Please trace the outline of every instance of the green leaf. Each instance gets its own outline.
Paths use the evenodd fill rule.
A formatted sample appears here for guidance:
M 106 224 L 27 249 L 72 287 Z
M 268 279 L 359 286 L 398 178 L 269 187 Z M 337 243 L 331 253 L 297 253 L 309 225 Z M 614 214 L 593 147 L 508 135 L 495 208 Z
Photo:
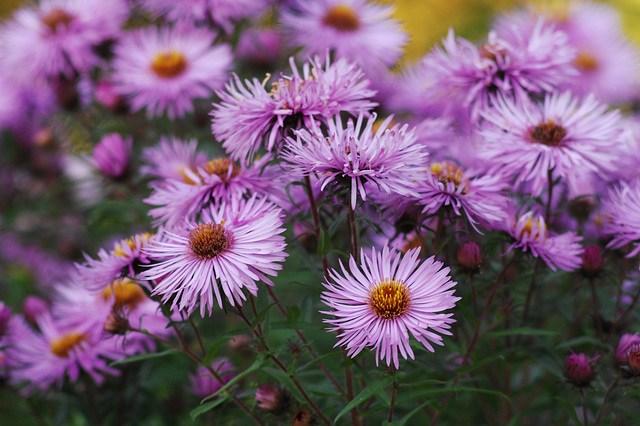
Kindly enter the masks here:
M 407 403 L 413 401 L 418 398 L 422 398 L 434 395 L 442 394 L 451 392 L 456 393 L 469 392 L 480 393 L 489 395 L 498 396 L 508 401 L 510 401 L 508 396 L 501 392 L 493 390 L 469 387 L 445 387 L 447 388 L 415 390 L 409 393 L 403 393 L 398 396 L 396 403 L 399 405 L 403 403 Z
M 599 339 L 593 336 L 582 336 L 563 342 L 554 347 L 557 349 L 571 348 L 586 344 L 592 346 L 594 345 L 606 348 L 608 348 L 608 345 L 604 343 Z
M 370 398 L 379 391 L 384 389 L 394 382 L 395 376 L 384 376 L 371 385 L 367 387 L 361 392 L 338 413 L 333 422 L 336 423 L 343 415 L 347 413 L 353 408 L 364 402 Z
M 318 239 L 318 247 L 317 252 L 320 257 L 324 256 L 331 248 L 331 239 L 330 234 L 325 231 L 324 229 L 320 229 Z
M 502 355 L 499 355 L 491 357 L 473 363 L 464 367 L 459 368 L 458 371 L 460 373 L 465 373 L 471 371 L 472 371 L 489 363 L 495 362 L 497 360 L 503 360 L 506 358 Z
M 216 392 L 204 398 L 202 402 L 207 401 L 217 396 L 223 392 L 247 375 L 261 368 L 267 361 L 267 357 L 262 354 L 259 354 L 255 362 L 245 370 L 237 375 L 231 380 L 222 387 Z
M 317 330 L 318 326 L 306 322 L 300 321 L 276 321 L 271 323 L 272 329 L 280 329 L 278 330 L 292 329 L 307 330 L 305 329 L 313 330 Z
M 277 303 L 272 303 L 265 308 L 260 311 L 252 323 L 251 326 L 253 328 L 264 321 L 265 318 L 270 308 L 272 307 Z
M 569 416 L 574 420 L 575 424 L 579 425 L 583 423 L 579 419 L 576 413 L 574 406 L 570 403 L 564 399 L 559 397 L 555 397 L 554 399 L 560 403 L 565 409 Z
M 397 426 L 402 426 L 406 424 L 414 415 L 424 407 L 430 403 L 429 401 L 426 402 L 418 406 L 398 421 L 393 423 Z
M 215 400 L 201 405 L 190 412 L 190 416 L 193 422 L 200 415 L 212 409 L 226 401 L 229 397 L 229 395 L 225 395 Z
M 234 338 L 229 336 L 225 336 L 217 339 L 210 345 L 207 351 L 207 357 L 202 361 L 203 365 L 209 365 L 215 357 L 222 346 L 228 341 Z
M 553 331 L 522 327 L 523 328 L 515 328 L 486 333 L 485 336 L 490 337 L 499 337 L 523 335 L 524 336 L 554 336 L 559 333 Z
M 149 353 L 145 354 L 137 355 L 120 360 L 115 361 L 110 364 L 110 366 L 114 366 L 134 362 L 150 359 L 163 357 L 180 351 L 176 349 L 173 348 L 160 352 Z
M 341 355 L 341 352 L 333 352 L 324 355 L 313 360 L 301 366 L 297 371 L 300 372 L 308 368 L 329 358 Z

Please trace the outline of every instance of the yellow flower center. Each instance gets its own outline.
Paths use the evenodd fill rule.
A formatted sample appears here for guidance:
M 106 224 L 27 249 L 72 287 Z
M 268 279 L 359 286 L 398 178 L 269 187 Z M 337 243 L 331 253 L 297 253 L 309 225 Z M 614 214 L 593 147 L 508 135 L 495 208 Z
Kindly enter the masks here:
M 191 231 L 188 238 L 191 250 L 196 257 L 202 260 L 212 259 L 218 256 L 229 248 L 232 236 L 230 232 L 224 228 L 224 221 L 220 224 L 210 223 L 201 224 Z
M 466 194 L 470 182 L 464 176 L 463 172 L 458 167 L 444 162 L 441 163 L 432 163 L 430 167 L 431 172 L 438 180 L 446 186 L 448 182 L 454 183 L 456 191 L 465 182 L 465 186 L 462 191 L 462 194 Z
M 146 296 L 143 290 L 134 282 L 125 278 L 126 279 L 116 280 L 102 292 L 102 296 L 105 301 L 110 301 L 113 295 L 114 299 L 115 299 L 113 307 L 117 310 L 127 307 L 131 309 L 135 309 L 137 305 L 146 299 Z
M 173 50 L 170 51 L 158 53 L 151 64 L 151 70 L 161 78 L 173 78 L 179 76 L 186 70 L 187 66 L 186 58 L 180 52 Z
M 240 166 L 236 163 L 227 158 L 219 158 L 207 162 L 202 169 L 203 169 L 206 174 L 210 176 L 216 174 L 225 184 L 227 183 L 241 172 Z M 182 174 L 184 182 L 191 185 L 195 185 L 198 184 L 188 176 L 183 169 Z M 190 170 L 199 175 L 197 171 L 192 168 Z M 231 174 L 229 176 L 229 170 L 232 166 Z
M 58 27 L 61 26 L 68 28 L 74 17 L 61 9 L 54 9 L 46 15 L 41 18 L 41 22 L 50 29 L 53 33 L 57 33 Z
M 395 280 L 385 279 L 369 290 L 369 296 L 368 305 L 378 318 L 385 319 L 393 319 L 407 312 L 411 303 L 410 293 L 407 287 L 401 281 L 397 282 Z
M 332 27 L 340 31 L 349 32 L 356 31 L 360 26 L 360 19 L 354 10 L 347 5 L 341 4 L 331 7 L 324 16 L 322 21 L 324 25 Z
M 580 52 L 576 58 L 573 63 L 577 68 L 584 72 L 592 72 L 597 70 L 599 66 L 598 61 L 590 54 L 586 52 Z
M 536 220 L 535 224 L 537 225 L 537 229 L 536 233 L 533 237 L 535 239 L 541 237 L 546 241 L 546 233 L 547 229 L 544 221 Z M 520 234 L 520 239 L 522 239 L 525 233 L 532 237 L 532 229 L 534 223 L 532 218 L 529 218 L 525 224 Z
M 58 357 L 63 358 L 68 358 L 70 351 L 77 347 L 81 347 L 82 343 L 87 341 L 87 335 L 83 333 L 81 334 L 75 332 L 71 332 L 63 335 L 59 338 L 51 342 L 50 347 L 51 352 Z
M 150 241 L 154 234 L 150 233 L 142 233 L 135 236 L 126 239 L 122 242 L 116 246 L 112 253 L 118 257 L 130 257 L 123 249 L 123 244 L 127 244 L 132 252 L 138 249 L 141 249 L 144 245 Z M 137 247 L 136 236 L 139 236 L 140 243 L 140 247 Z
M 566 135 L 566 131 L 563 127 L 556 124 L 551 120 L 548 121 L 537 126 L 530 131 L 530 140 L 533 142 L 540 143 L 547 146 L 557 147 L 563 145 L 563 140 Z

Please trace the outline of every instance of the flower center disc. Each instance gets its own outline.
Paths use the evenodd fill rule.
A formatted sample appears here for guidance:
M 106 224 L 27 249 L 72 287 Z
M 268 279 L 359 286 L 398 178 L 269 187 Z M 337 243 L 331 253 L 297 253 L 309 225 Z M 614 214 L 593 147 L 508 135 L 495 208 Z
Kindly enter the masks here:
M 443 183 L 446 187 L 448 182 L 453 182 L 455 186 L 456 190 L 465 182 L 465 186 L 462 191 L 462 194 L 466 194 L 468 186 L 468 179 L 465 178 L 463 172 L 457 167 L 445 162 L 440 163 L 432 163 L 430 167 L 431 172 L 437 178 L 439 182 Z
M 547 146 L 555 146 L 553 147 L 561 146 L 563 139 L 566 135 L 566 130 L 561 126 L 556 125 L 552 120 L 549 120 L 545 123 L 540 124 L 530 131 L 530 137 L 531 141 L 543 144 Z
M 201 224 L 191 231 L 188 238 L 189 242 L 189 246 L 196 257 L 202 260 L 212 259 L 218 256 L 230 247 L 232 235 L 223 226 L 224 221 L 221 225 L 212 223 Z
M 63 26 L 67 29 L 74 18 L 63 10 L 61 9 L 54 9 L 46 15 L 41 18 L 41 22 L 50 29 L 53 33 L 57 33 L 58 26 Z
M 582 71 L 587 72 L 592 72 L 597 70 L 599 66 L 598 62 L 591 54 L 584 52 L 580 52 L 577 57 L 574 61 L 573 64 Z
M 537 220 L 535 223 L 537 227 L 536 234 L 532 237 L 535 239 L 541 237 L 546 241 L 546 224 L 542 220 Z M 529 218 L 525 224 L 520 234 L 520 238 L 521 240 L 526 232 L 531 238 L 533 230 L 533 219 Z
M 385 279 L 370 290 L 368 304 L 377 317 L 384 319 L 393 319 L 407 312 L 410 305 L 410 293 L 406 286 L 401 282 L 397 282 L 394 280 Z
M 158 53 L 151 64 L 151 70 L 161 78 L 173 78 L 182 74 L 187 69 L 187 62 L 185 57 L 179 52 L 172 50 L 173 51 Z
M 57 356 L 61 358 L 69 358 L 69 352 L 77 346 L 81 346 L 82 342 L 86 342 L 87 338 L 86 334 L 80 334 L 76 332 L 71 332 L 63 335 L 58 339 L 51 342 L 50 347 L 52 353 Z
M 324 16 L 322 21 L 324 25 L 332 27 L 340 31 L 349 32 L 356 31 L 360 26 L 360 21 L 358 16 L 352 8 L 346 5 L 340 4 L 330 8 Z
M 143 290 L 135 283 L 128 279 L 124 279 L 120 280 L 116 280 L 102 292 L 102 296 L 105 301 L 109 300 L 113 294 L 115 298 L 114 305 L 114 309 L 118 310 L 124 308 L 125 306 L 134 309 L 140 303 L 146 299 L 146 296 Z

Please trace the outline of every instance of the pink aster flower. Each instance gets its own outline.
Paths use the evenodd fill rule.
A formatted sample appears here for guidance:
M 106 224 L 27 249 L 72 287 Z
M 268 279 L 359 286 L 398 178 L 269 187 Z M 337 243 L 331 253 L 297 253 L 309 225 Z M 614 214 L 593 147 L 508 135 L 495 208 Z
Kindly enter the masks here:
M 525 252 L 529 250 L 534 257 L 540 257 L 553 271 L 557 268 L 568 271 L 574 270 L 581 267 L 583 247 L 580 243 L 583 238 L 572 232 L 557 235 L 548 231 L 545 221 L 540 215 L 535 215 L 532 210 L 523 214 L 514 212 L 508 216 L 504 230 L 515 239 L 507 252 L 514 248 L 518 248 Z
M 151 243 L 155 237 L 155 234 L 145 233 L 140 233 L 129 238 L 120 240 L 114 244 L 114 248 L 109 252 L 103 248 L 98 251 L 98 259 L 93 259 L 89 256 L 85 254 L 86 263 L 80 264 L 76 264 L 78 278 L 84 285 L 87 289 L 95 291 L 102 291 L 116 279 L 127 276 L 132 278 L 136 276 L 136 268 L 141 264 L 146 264 L 150 261 L 146 254 L 142 252 L 143 247 Z
M 489 222 L 500 222 L 506 219 L 505 209 L 508 203 L 505 192 L 510 182 L 498 175 L 475 175 L 471 173 L 466 174 L 460 168 L 446 162 L 438 162 L 430 164 L 430 170 L 426 170 L 426 177 L 421 180 L 418 187 L 419 199 L 418 203 L 424 206 L 422 212 L 428 214 L 435 214 L 440 208 L 450 206 L 456 216 L 464 215 L 475 230 L 479 232 L 477 227 L 478 221 Z
M 288 255 L 283 251 L 286 245 L 284 237 L 280 235 L 284 230 L 279 210 L 264 199 L 259 200 L 255 196 L 248 200 L 234 200 L 202 211 L 202 223 L 188 222 L 186 230 L 166 231 L 161 239 L 145 249 L 147 255 L 163 261 L 152 265 L 142 273 L 142 278 L 157 281 L 151 295 L 161 295 L 163 303 L 171 301 L 173 307 L 190 314 L 199 303 L 202 317 L 208 309 L 211 316 L 215 297 L 219 307 L 223 308 L 223 296 L 233 306 L 247 299 L 242 290 L 246 288 L 253 296 L 257 294 L 257 282 L 261 280 L 270 285 L 274 284 L 267 276 L 275 276 L 282 267 L 279 263 Z
M 95 0 L 42 0 L 38 8 L 25 8 L 18 10 L 0 32 L 1 53 L 4 68 L 21 71 L 14 76 L 32 85 L 34 80 L 57 78 L 61 74 L 71 79 L 77 73 L 85 73 L 98 64 L 99 59 L 93 48 L 104 41 L 116 38 L 130 10 L 124 0 L 103 1 Z
M 328 137 L 324 136 L 314 123 L 311 131 L 304 129 L 296 131 L 296 139 L 289 137 L 283 158 L 305 174 L 317 173 L 322 189 L 332 183 L 341 188 L 350 188 L 351 207 L 355 209 L 358 194 L 363 201 L 367 199 L 366 186 L 374 185 L 388 194 L 407 195 L 415 195 L 415 181 L 420 178 L 428 155 L 421 145 L 416 143 L 415 129 L 409 130 L 407 124 L 398 124 L 388 129 L 393 117 L 388 117 L 374 133 L 373 126 L 377 118 L 375 114 L 364 123 L 364 115 L 360 114 L 355 124 L 350 118 L 344 127 L 340 116 L 328 121 Z
M 93 160 L 102 173 L 110 177 L 117 178 L 122 177 L 127 170 L 131 154 L 132 142 L 132 137 L 124 139 L 117 133 L 112 133 L 104 136 L 98 144 L 94 147 L 93 154 Z
M 98 384 L 102 383 L 105 374 L 116 375 L 118 371 L 108 366 L 108 360 L 122 359 L 125 355 L 114 347 L 113 343 L 103 339 L 101 328 L 91 327 L 65 327 L 56 322 L 49 314 L 38 316 L 38 325 L 41 333 L 36 332 L 19 317 L 12 318 L 7 338 L 8 346 L 6 353 L 9 372 L 9 381 L 15 385 L 24 385 L 24 393 L 29 394 L 36 390 L 45 391 L 56 384 L 60 388 L 66 376 L 74 383 L 84 370 Z
M 640 336 L 637 332 L 633 334 L 624 334 L 621 338 L 618 346 L 616 350 L 615 359 L 615 364 L 619 367 L 628 365 L 629 357 L 629 352 L 633 349 L 639 347 L 640 343 Z
M 606 217 L 605 224 L 605 232 L 614 236 L 613 240 L 608 244 L 607 248 L 619 248 L 627 244 L 632 244 L 634 247 L 627 257 L 631 257 L 637 255 L 640 251 L 640 179 L 630 183 L 621 182 L 620 185 L 610 190 L 609 197 L 603 208 L 603 213 Z
M 478 155 L 486 160 L 507 175 L 516 177 L 516 184 L 529 183 L 532 196 L 539 196 L 548 183 L 548 174 L 552 171 L 553 178 L 561 177 L 564 181 L 570 183 L 587 170 L 601 175 L 614 170 L 616 157 L 615 148 L 620 142 L 621 127 L 619 111 L 607 111 L 606 105 L 597 102 L 592 95 L 581 101 L 566 92 L 561 94 L 551 94 L 546 96 L 542 104 L 526 101 L 515 102 L 505 98 L 495 98 L 493 108 L 480 112 L 485 119 L 479 132 Z
M 491 95 L 498 93 L 502 96 L 517 99 L 525 99 L 528 93 L 551 92 L 577 73 L 571 64 L 575 57 L 575 50 L 568 45 L 566 35 L 547 24 L 540 18 L 527 38 L 520 36 L 510 37 L 510 41 L 499 37 L 494 31 L 490 33 L 487 43 L 479 47 L 462 38 L 456 38 L 452 29 L 443 41 L 443 48 L 437 47 L 423 59 L 424 65 L 431 84 L 427 94 L 437 100 L 444 100 L 450 105 L 460 105 L 469 110 L 471 116 L 475 117 L 479 109 L 487 108 L 491 102 Z
M 194 138 L 186 142 L 173 138 L 161 137 L 159 145 L 156 147 L 148 148 L 143 151 L 143 158 L 150 165 L 141 167 L 142 173 L 158 178 L 165 179 L 182 180 L 184 177 L 184 171 L 188 169 L 193 170 L 204 166 L 207 162 L 206 154 L 197 152 L 197 142 Z
M 339 59 L 332 64 L 327 56 L 324 65 L 318 57 L 304 64 L 301 74 L 291 57 L 290 61 L 292 72 L 291 76 L 281 75 L 269 93 L 265 88 L 266 81 L 261 82 L 255 78 L 251 81 L 245 80 L 246 88 L 236 75 L 229 81 L 225 92 L 217 92 L 223 102 L 214 105 L 212 130 L 217 139 L 223 142 L 223 146 L 235 161 L 246 158 L 252 158 L 254 153 L 260 148 L 263 137 L 267 135 L 266 150 L 273 151 L 287 129 L 298 129 L 304 125 L 308 126 L 313 118 L 322 120 L 334 116 L 342 111 L 354 114 L 369 110 L 378 104 L 366 99 L 376 94 L 368 88 L 369 82 L 358 67 L 344 59 Z
M 115 50 L 113 82 L 119 93 L 129 96 L 132 109 L 136 111 L 146 107 L 148 117 L 161 116 L 166 108 L 169 118 L 182 117 L 185 113 L 193 110 L 192 99 L 210 96 L 214 90 L 221 88 L 227 78 L 227 70 L 230 66 L 232 59 L 230 47 L 225 44 L 214 46 L 215 33 L 203 27 L 194 27 L 190 22 L 178 21 L 172 27 L 150 28 L 135 30 L 125 35 Z
M 402 54 L 402 49 L 408 40 L 408 35 L 402 31 L 400 23 L 392 18 L 393 6 L 373 4 L 363 0 L 295 0 L 282 12 L 281 19 L 292 45 L 302 46 L 307 54 L 321 54 L 328 49 L 334 51 L 338 57 L 349 58 L 365 69 L 387 67 L 395 64 Z
M 209 161 L 200 167 L 183 169 L 181 180 L 169 179 L 155 186 L 150 197 L 144 200 L 148 204 L 159 206 L 150 210 L 148 214 L 156 219 L 155 223 L 165 223 L 168 227 L 182 222 L 186 219 L 192 221 L 196 218 L 197 214 L 210 203 L 228 200 L 233 197 L 240 197 L 254 193 L 265 195 L 267 189 L 273 182 L 268 177 L 271 173 L 267 165 L 271 159 L 268 155 L 246 167 L 242 166 L 226 158 L 219 158 Z
M 227 358 L 220 358 L 213 361 L 211 365 L 212 369 L 222 378 L 223 382 L 218 381 L 207 368 L 200 366 L 195 374 L 189 375 L 189 379 L 191 386 L 191 392 L 200 398 L 205 398 L 219 391 L 221 388 L 236 376 L 231 372 L 234 368 Z
M 596 363 L 599 358 L 599 354 L 590 359 L 583 353 L 578 354 L 571 354 L 566 357 L 566 367 L 565 374 L 568 380 L 576 387 L 585 387 L 589 385 L 596 375 Z
M 420 248 L 409 250 L 404 256 L 385 245 L 381 253 L 371 248 L 370 257 L 363 249 L 361 253 L 361 264 L 357 265 L 354 257 L 350 256 L 349 273 L 341 262 L 342 276 L 333 269 L 329 273 L 332 283 L 325 283 L 326 290 L 321 295 L 322 301 L 333 310 L 320 312 L 334 317 L 323 321 L 332 325 L 331 331 L 338 331 L 338 345 L 346 348 L 349 356 L 354 357 L 365 347 L 375 347 L 376 364 L 381 360 L 386 360 L 386 364 L 399 368 L 398 351 L 405 359 L 414 357 L 409 338 L 409 333 L 430 351 L 434 351 L 431 343 L 443 346 L 441 334 L 452 335 L 448 330 L 454 321 L 451 313 L 438 313 L 453 308 L 460 298 L 454 296 L 456 282 L 451 281 L 448 268 L 442 268 L 443 263 L 434 261 L 434 256 L 422 262 L 418 259 Z

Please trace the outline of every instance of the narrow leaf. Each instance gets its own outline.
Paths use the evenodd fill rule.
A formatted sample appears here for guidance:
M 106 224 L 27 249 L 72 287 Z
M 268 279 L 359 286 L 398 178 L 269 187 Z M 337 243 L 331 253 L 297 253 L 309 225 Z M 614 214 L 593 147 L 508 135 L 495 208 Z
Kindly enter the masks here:
M 161 352 L 157 352 L 137 355 L 120 360 L 115 361 L 110 364 L 110 366 L 114 366 L 134 362 L 150 359 L 156 358 L 160 358 L 180 351 L 176 349 L 172 348 Z
M 371 385 L 367 387 L 361 392 L 338 413 L 334 420 L 335 424 L 344 414 L 348 413 L 351 409 L 368 400 L 372 396 L 379 391 L 389 386 L 394 381 L 395 377 L 393 376 L 385 376 L 380 379 Z
M 194 409 L 190 412 L 190 416 L 193 422 L 200 415 L 212 409 L 226 401 L 229 397 L 229 395 L 225 395 L 215 400 L 201 405 Z

